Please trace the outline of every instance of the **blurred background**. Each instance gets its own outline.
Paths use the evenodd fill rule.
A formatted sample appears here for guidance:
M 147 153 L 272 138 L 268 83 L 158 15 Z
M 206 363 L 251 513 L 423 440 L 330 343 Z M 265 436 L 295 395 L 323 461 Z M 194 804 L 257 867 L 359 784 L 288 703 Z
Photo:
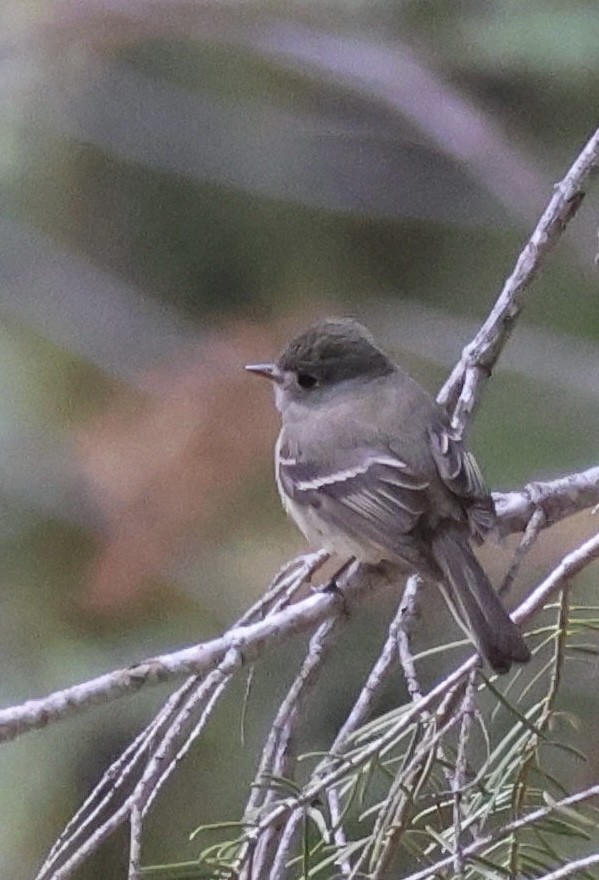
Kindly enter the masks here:
M 324 315 L 355 314 L 434 393 L 495 298 L 553 188 L 597 124 L 599 18 L 594 0 L 296 0 L 69 0 L 3 0 L 0 16 L 0 603 L 0 699 L 8 705 L 218 633 L 258 597 L 280 566 L 305 544 L 279 510 L 270 461 L 277 425 L 269 389 L 242 371 L 244 362 L 271 359 L 289 335 Z M 471 438 L 490 486 L 502 489 L 595 464 L 599 416 L 599 300 L 596 267 L 598 197 L 592 193 L 534 286 L 524 317 L 487 391 Z M 5 745 L 0 756 L 0 876 L 27 879 L 84 795 L 169 692 L 158 689 Z M 247 715 L 245 746 L 240 746 L 241 681 L 154 809 L 143 857 L 146 863 L 191 859 L 200 847 L 187 836 L 199 823 L 238 818 L 268 724 L 302 654 L 303 638 L 259 665 Z M 376 653 L 397 594 L 390 591 L 350 621 L 303 726 L 300 750 L 326 747 Z M 598 776 L 596 660 L 572 658 L 562 698 L 565 709 L 585 717 L 573 735 L 590 759 L 568 767 L 572 786 Z M 515 588 L 520 594 L 594 527 L 585 514 L 541 539 Z M 126 850 L 124 833 L 79 874 L 87 879 L 123 876 Z M 417 646 L 431 645 L 449 623 L 435 601 L 413 634 Z M 511 544 L 485 551 L 485 562 L 497 582 L 509 561 Z M 596 572 L 589 570 L 575 596 L 597 597 Z M 395 705 L 404 693 L 399 678 L 382 709 Z M 425 683 L 442 672 L 438 660 L 422 667 Z

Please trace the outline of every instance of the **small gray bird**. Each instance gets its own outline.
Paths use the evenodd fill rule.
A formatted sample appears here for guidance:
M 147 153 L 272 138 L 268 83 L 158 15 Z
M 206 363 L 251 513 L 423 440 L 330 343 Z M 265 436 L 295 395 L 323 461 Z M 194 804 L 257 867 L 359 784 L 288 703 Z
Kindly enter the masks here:
M 292 340 L 274 364 L 247 365 L 246 369 L 272 380 L 283 426 L 276 445 L 276 480 L 284 508 L 311 543 L 347 559 L 371 563 L 387 561 L 436 581 L 456 619 L 495 672 L 506 673 L 513 662 L 527 662 L 531 654 L 517 626 L 512 622 L 470 547 L 469 537 L 479 542 L 496 521 L 494 507 L 474 457 L 453 433 L 446 415 L 425 390 L 380 350 L 367 330 L 353 319 L 333 319 L 320 323 Z

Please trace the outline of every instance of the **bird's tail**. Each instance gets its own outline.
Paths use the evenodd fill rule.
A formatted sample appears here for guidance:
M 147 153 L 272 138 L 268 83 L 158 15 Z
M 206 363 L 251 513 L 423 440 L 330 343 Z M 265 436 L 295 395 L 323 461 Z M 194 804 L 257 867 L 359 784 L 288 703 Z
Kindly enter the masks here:
M 473 640 L 482 656 L 486 659 L 496 673 L 508 672 L 513 662 L 525 663 L 530 659 L 530 652 L 517 625 L 510 618 L 475 556 L 465 536 L 454 528 L 438 529 L 432 540 L 432 550 L 434 558 L 444 577 L 439 584 L 447 603 L 459 624 Z

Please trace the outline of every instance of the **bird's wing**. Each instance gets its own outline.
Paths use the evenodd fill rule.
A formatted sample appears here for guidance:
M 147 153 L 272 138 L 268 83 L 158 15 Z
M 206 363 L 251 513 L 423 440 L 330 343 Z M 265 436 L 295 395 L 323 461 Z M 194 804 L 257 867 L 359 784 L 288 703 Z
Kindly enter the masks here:
M 429 440 L 432 453 L 439 475 L 450 492 L 460 500 L 475 534 L 483 534 L 493 528 L 495 521 L 494 505 L 483 478 L 475 457 L 464 446 L 461 440 L 445 425 L 438 425 L 429 431 Z
M 355 536 L 360 540 L 369 539 L 379 546 L 403 556 L 406 536 L 412 531 L 427 508 L 427 490 L 430 483 L 411 471 L 407 463 L 392 454 L 358 450 L 347 456 L 347 460 L 333 468 L 283 457 L 279 464 L 279 480 L 282 488 L 292 501 L 301 506 L 309 506 L 331 525 L 351 536 Z

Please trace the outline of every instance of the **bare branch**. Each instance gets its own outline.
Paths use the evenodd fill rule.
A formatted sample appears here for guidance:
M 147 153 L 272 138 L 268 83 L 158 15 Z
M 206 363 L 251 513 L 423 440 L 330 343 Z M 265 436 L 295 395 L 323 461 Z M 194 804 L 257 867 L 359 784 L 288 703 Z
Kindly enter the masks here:
M 269 880 L 281 880 L 285 875 L 288 860 L 290 856 L 297 830 L 303 818 L 303 812 L 297 809 L 289 818 L 281 832 L 280 841 L 278 848 L 275 854 L 269 876 Z
M 337 788 L 334 787 L 327 792 L 327 797 L 333 829 L 333 838 L 338 854 L 337 861 L 342 878 L 350 877 L 351 873 L 351 864 L 348 858 L 343 853 L 344 848 L 347 844 L 347 838 L 341 822 L 342 815 Z
M 108 810 L 119 810 L 122 805 L 118 798 L 126 798 L 126 787 L 134 773 L 139 772 L 139 766 L 147 757 L 155 743 L 169 727 L 172 715 L 187 697 L 193 688 L 196 679 L 190 679 L 169 697 L 165 704 L 148 725 L 113 763 L 104 774 L 101 780 L 68 823 L 52 847 L 44 863 L 37 874 L 39 878 L 51 876 L 57 865 L 63 863 L 69 858 L 68 853 L 86 845 L 85 832 L 103 822 L 102 817 Z M 126 810 L 122 815 L 122 821 L 126 821 Z
M 317 593 L 256 623 L 235 627 L 217 639 L 175 652 L 154 657 L 135 665 L 111 672 L 89 681 L 55 693 L 44 699 L 28 701 L 21 706 L 3 710 L 0 714 L 0 742 L 11 740 L 28 730 L 44 727 L 49 723 L 75 714 L 83 708 L 117 699 L 144 686 L 153 685 L 184 675 L 199 675 L 216 668 L 231 648 L 238 649 L 246 662 L 257 658 L 270 645 L 285 639 L 292 634 L 305 631 L 340 612 L 345 603 L 365 594 L 381 581 L 381 575 L 371 570 L 367 579 L 359 576 L 356 569 L 344 585 L 343 595 L 331 593 Z
M 400 606 L 399 611 L 401 618 L 397 634 L 397 643 L 400 663 L 402 667 L 409 693 L 412 700 L 416 700 L 422 698 L 422 689 L 418 680 L 414 660 L 410 648 L 410 626 L 416 611 L 417 590 L 420 584 L 420 579 L 417 575 L 413 575 L 408 578 Z
M 422 736 L 412 758 L 393 782 L 384 806 L 378 813 L 375 827 L 372 838 L 354 869 L 355 875 L 359 876 L 359 870 L 371 847 L 375 850 L 371 859 L 372 875 L 373 880 L 380 880 L 385 875 L 402 837 L 409 824 L 409 819 L 412 812 L 416 793 L 428 774 L 431 765 L 444 738 L 460 721 L 460 713 L 445 713 L 441 711 L 436 714 L 436 720 L 439 725 L 438 731 L 432 723 Z M 378 836 L 383 836 L 384 843 L 379 852 L 375 851 Z M 429 719 L 433 718 L 427 713 Z
M 139 880 L 141 873 L 141 847 L 143 827 L 143 823 L 142 812 L 138 805 L 134 805 L 131 810 L 130 819 L 130 836 L 129 857 L 128 880 Z
M 239 653 L 235 648 L 231 648 L 217 668 L 197 687 L 172 719 L 166 732 L 158 744 L 153 750 L 142 776 L 133 793 L 133 804 L 140 809 L 142 817 L 145 817 L 160 789 L 202 731 L 207 723 L 218 701 L 237 670 L 242 665 Z M 185 737 L 188 722 L 196 716 L 198 708 L 201 712 L 200 717 Z
M 539 506 L 531 517 L 525 529 L 515 553 L 511 564 L 498 590 L 499 595 L 504 595 L 508 593 L 517 576 L 521 565 L 525 557 L 534 544 L 538 536 L 546 523 L 544 511 Z
M 565 865 L 555 871 L 549 873 L 541 876 L 538 880 L 563 880 L 563 878 L 579 875 L 589 867 L 599 864 L 599 852 L 595 853 L 580 859 L 570 861 Z
M 352 733 L 370 716 L 373 705 L 386 679 L 398 656 L 398 647 L 403 620 L 408 608 L 406 597 L 408 585 L 412 585 L 414 595 L 410 594 L 410 614 L 414 610 L 412 600 L 415 596 L 418 578 L 410 578 L 397 612 L 390 625 L 388 637 L 352 709 L 337 735 L 329 750 L 331 755 L 340 754 Z M 282 873 L 302 812 L 298 809 L 291 813 L 287 820 L 281 838 L 281 842 L 273 864 L 270 880 L 276 880 Z M 332 785 L 327 791 L 334 831 L 334 841 L 339 854 L 346 842 L 343 830 L 339 825 L 338 792 Z M 327 758 L 321 762 L 312 775 L 314 779 L 324 775 L 330 769 L 331 761 Z M 350 862 L 340 854 L 339 858 L 342 876 L 350 876 L 352 872 Z
M 554 641 L 552 662 L 548 683 L 548 690 L 542 701 L 542 710 L 535 726 L 539 733 L 533 733 L 522 749 L 520 765 L 514 782 L 512 800 L 512 815 L 517 818 L 522 815 L 528 798 L 531 772 L 537 761 L 537 751 L 540 737 L 545 731 L 550 723 L 562 678 L 566 647 L 569 606 L 569 591 L 562 587 L 558 616 L 556 636 Z M 509 870 L 512 875 L 517 874 L 520 861 L 520 841 L 517 834 L 513 834 L 510 843 Z
M 340 753 L 351 735 L 370 715 L 375 702 L 385 681 L 387 673 L 397 659 L 398 636 L 403 612 L 401 604 L 389 627 L 389 634 L 384 646 L 371 671 L 350 713 L 338 733 L 330 749 L 332 755 Z
M 455 846 L 453 870 L 456 878 L 464 877 L 465 865 L 463 850 L 462 805 L 462 797 L 466 781 L 467 761 L 467 747 L 470 736 L 476 705 L 476 669 L 470 673 L 466 690 L 460 711 L 461 723 L 458 741 L 458 749 L 452 781 Z
M 599 501 L 599 467 L 595 467 L 547 482 L 533 482 L 526 485 L 523 490 L 505 493 L 493 492 L 493 498 L 495 503 L 500 531 L 505 535 L 525 530 L 535 511 L 541 509 L 544 515 L 544 527 L 549 526 L 569 516 L 595 506 Z
M 584 187 L 591 172 L 599 162 L 599 128 L 589 140 L 561 182 L 556 185 L 554 194 L 526 245 L 518 257 L 516 264 L 491 312 L 472 342 L 465 347 L 458 363 L 438 395 L 438 401 L 452 413 L 455 426 L 459 430 L 465 429 L 479 400 L 483 384 L 489 376 L 510 336 L 515 322 L 525 304 L 524 295 L 538 271 L 543 260 L 559 239 L 565 228 L 577 211 L 584 195 Z
M 246 662 L 257 658 L 271 645 L 295 633 L 306 631 L 325 620 L 338 615 L 346 602 L 349 607 L 371 590 L 387 582 L 386 576 L 372 568 L 353 570 L 343 587 L 343 599 L 332 593 L 316 593 L 255 623 L 233 628 L 217 639 L 147 660 L 133 666 L 117 670 L 20 705 L 0 710 L 0 743 L 14 739 L 30 730 L 42 728 L 98 704 L 112 701 L 142 688 L 186 675 L 199 675 L 216 668 L 231 647 L 237 648 Z M 494 493 L 500 530 L 504 533 L 520 531 L 526 527 L 535 510 L 542 508 L 547 525 L 599 503 L 599 467 L 544 483 L 531 483 L 521 491 L 509 493 Z M 315 554 L 299 561 L 302 576 L 310 574 L 316 560 L 320 565 L 327 554 Z M 391 662 L 391 654 L 395 649 L 389 644 L 383 664 Z M 360 699 L 371 702 L 372 698 L 366 689 Z M 583 552 L 582 567 L 589 563 Z M 375 679 L 367 687 L 376 689 Z M 531 597 L 532 607 L 537 608 L 535 600 Z
M 339 625 L 343 618 L 326 620 L 311 638 L 307 654 L 300 670 L 279 708 L 268 738 L 245 812 L 245 821 L 254 821 L 257 810 L 265 807 L 273 800 L 274 794 L 271 787 L 267 785 L 268 777 L 273 776 L 291 778 L 290 765 L 289 744 L 298 721 L 301 702 L 305 698 L 307 688 L 313 685 L 322 668 L 327 651 Z M 290 845 L 291 832 L 281 828 L 277 836 L 272 827 L 261 841 L 258 851 L 254 855 L 252 865 L 252 875 L 259 878 L 265 875 L 265 866 L 272 860 L 278 841 L 285 844 L 284 848 Z M 240 859 L 240 864 L 245 864 L 246 856 L 245 852 Z M 272 877 L 277 876 L 273 868 Z
M 533 591 L 518 607 L 511 615 L 516 622 L 524 622 L 530 619 L 535 613 L 541 609 L 558 590 L 567 585 L 572 578 L 592 562 L 599 557 L 599 532 L 566 555 L 542 583 L 537 586 Z

